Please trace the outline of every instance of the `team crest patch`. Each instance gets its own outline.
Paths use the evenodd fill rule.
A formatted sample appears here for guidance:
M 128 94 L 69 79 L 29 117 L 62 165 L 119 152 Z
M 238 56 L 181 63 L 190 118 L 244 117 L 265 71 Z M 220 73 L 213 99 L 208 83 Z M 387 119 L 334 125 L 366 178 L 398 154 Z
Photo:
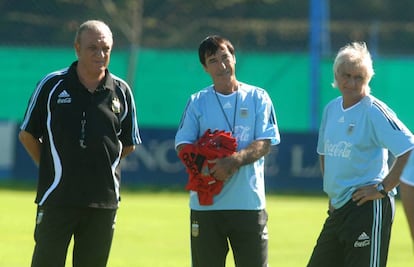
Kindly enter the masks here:
M 119 99 L 115 97 L 112 101 L 112 109 L 114 113 L 120 113 L 120 103 Z
M 352 134 L 353 131 L 355 127 L 355 124 L 354 123 L 350 123 L 348 127 L 347 132 L 348 135 Z
M 197 221 L 193 221 L 195 222 L 192 222 L 191 227 L 191 233 L 192 237 L 198 237 L 199 235 L 199 225 Z
M 245 118 L 249 117 L 248 116 L 248 109 L 246 108 L 240 108 L 240 117 Z

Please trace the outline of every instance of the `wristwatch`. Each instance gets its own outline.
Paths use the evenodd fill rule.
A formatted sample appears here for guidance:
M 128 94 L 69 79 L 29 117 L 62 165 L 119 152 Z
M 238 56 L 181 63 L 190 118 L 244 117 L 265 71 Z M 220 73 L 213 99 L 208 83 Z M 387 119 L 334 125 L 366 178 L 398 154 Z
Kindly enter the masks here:
M 384 197 L 388 195 L 388 194 L 385 190 L 383 183 L 379 183 L 376 188 L 378 192 L 382 194 Z

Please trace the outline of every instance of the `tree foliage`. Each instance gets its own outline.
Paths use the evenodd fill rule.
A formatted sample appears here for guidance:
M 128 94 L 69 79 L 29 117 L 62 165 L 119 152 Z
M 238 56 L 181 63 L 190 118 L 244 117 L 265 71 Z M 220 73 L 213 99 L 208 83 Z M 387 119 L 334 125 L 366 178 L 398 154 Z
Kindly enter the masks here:
M 88 19 L 102 19 L 110 25 L 114 32 L 117 47 L 128 47 L 132 44 L 154 48 L 195 49 L 202 38 L 209 34 L 221 34 L 229 38 L 242 49 L 251 50 L 286 51 L 304 51 L 308 49 L 309 29 L 309 8 L 310 0 L 201 0 L 197 1 L 179 0 L 26 0 L 19 1 L 10 0 L 0 0 L 0 23 L 1 45 L 22 45 L 67 46 L 72 45 L 74 33 L 81 22 Z M 379 53 L 410 53 L 414 44 L 414 24 L 412 20 L 412 10 L 414 10 L 414 0 L 346 0 L 327 0 L 330 8 L 330 40 L 333 49 L 353 40 L 363 40 L 376 46 Z

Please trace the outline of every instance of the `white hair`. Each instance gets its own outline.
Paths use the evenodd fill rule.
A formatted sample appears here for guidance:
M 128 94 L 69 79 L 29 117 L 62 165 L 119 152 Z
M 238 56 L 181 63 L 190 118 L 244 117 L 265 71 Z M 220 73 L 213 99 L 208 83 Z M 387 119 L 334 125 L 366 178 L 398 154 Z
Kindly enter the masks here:
M 353 42 L 346 45 L 340 49 L 335 59 L 333 66 L 334 80 L 332 84 L 333 87 L 337 87 L 336 77 L 338 69 L 342 64 L 347 63 L 351 63 L 357 66 L 362 67 L 366 70 L 368 80 L 369 82 L 374 75 L 374 72 L 372 59 L 369 51 L 368 50 L 365 42 Z

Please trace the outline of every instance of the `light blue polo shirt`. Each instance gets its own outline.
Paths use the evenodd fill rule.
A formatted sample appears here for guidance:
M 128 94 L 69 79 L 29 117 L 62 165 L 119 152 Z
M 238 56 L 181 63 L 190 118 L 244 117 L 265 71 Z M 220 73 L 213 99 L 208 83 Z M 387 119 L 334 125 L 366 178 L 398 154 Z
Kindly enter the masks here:
M 272 146 L 280 143 L 280 137 L 273 105 L 268 93 L 263 89 L 243 83 L 240 83 L 237 91 L 229 95 L 225 95 L 215 92 L 213 85 L 207 87 L 191 96 L 184 111 L 175 139 L 175 146 L 188 143 L 194 143 L 207 129 L 231 131 L 237 140 L 238 150 L 245 148 L 255 140 L 270 139 Z M 199 204 L 197 193 L 190 191 L 190 208 L 196 210 L 260 210 L 265 208 L 264 161 L 264 157 L 253 163 L 244 166 L 224 184 L 222 191 L 214 197 L 214 205 L 204 206 Z
M 325 157 L 323 187 L 330 199 L 333 207 L 340 208 L 351 199 L 354 191 L 361 186 L 378 183 L 382 181 L 388 173 L 388 151 L 397 157 L 412 149 L 414 145 L 413 135 L 388 106 L 373 96 L 368 95 L 355 105 L 344 110 L 342 106 L 342 96 L 332 100 L 325 108 L 320 128 L 317 149 L 317 153 Z

